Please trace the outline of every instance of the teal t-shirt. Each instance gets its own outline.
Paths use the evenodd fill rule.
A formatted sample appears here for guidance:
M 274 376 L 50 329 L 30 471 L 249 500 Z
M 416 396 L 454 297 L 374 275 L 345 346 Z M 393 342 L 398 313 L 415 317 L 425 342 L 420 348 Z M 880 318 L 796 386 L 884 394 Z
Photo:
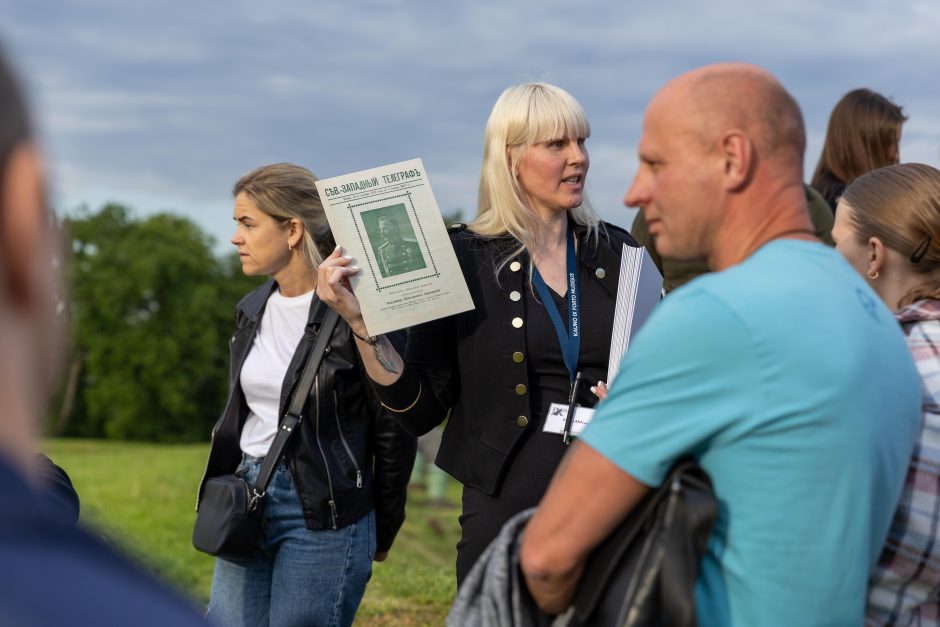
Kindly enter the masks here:
M 860 625 L 863 621 L 867 576 L 881 551 L 905 475 L 920 420 L 919 378 L 900 330 L 887 308 L 836 251 L 814 242 L 779 240 L 767 244 L 739 266 L 701 277 L 672 293 L 659 306 L 631 344 L 611 391 L 581 439 L 638 480 L 657 487 L 676 459 L 692 455 L 711 476 L 719 503 L 719 515 L 697 583 L 696 596 L 699 625 L 763 626 Z

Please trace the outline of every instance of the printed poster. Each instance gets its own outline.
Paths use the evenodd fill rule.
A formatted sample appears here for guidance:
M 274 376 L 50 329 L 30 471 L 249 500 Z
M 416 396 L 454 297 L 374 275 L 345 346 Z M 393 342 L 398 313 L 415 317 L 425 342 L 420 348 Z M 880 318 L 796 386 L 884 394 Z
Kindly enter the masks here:
M 351 280 L 351 285 L 360 303 L 365 324 L 370 335 L 377 335 L 473 309 L 473 304 L 421 160 L 416 159 L 318 181 L 316 184 L 335 239 L 361 270 Z

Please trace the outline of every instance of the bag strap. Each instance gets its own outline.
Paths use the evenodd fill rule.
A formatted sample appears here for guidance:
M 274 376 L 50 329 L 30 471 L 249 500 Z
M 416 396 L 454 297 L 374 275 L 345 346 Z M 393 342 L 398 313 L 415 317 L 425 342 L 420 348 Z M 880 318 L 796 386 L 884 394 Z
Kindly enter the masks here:
M 288 411 L 281 421 L 278 431 L 265 458 L 256 481 L 249 509 L 253 510 L 264 495 L 276 467 L 294 430 L 302 420 L 303 409 L 321 363 L 328 349 L 328 345 L 338 320 L 338 313 L 329 307 L 327 313 L 320 326 L 313 348 L 308 356 L 303 373 L 292 397 Z M 321 301 L 317 306 L 324 306 Z

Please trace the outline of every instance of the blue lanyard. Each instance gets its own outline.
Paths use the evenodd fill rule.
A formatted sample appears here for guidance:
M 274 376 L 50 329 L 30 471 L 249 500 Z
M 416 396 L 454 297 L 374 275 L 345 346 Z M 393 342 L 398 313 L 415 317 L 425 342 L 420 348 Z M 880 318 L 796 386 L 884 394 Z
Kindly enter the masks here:
M 580 319 L 579 286 L 574 238 L 570 225 L 567 230 L 567 244 L 566 267 L 568 283 L 568 328 L 566 329 L 548 287 L 535 266 L 533 270 L 533 281 L 536 289 L 549 315 L 558 336 L 564 362 L 569 372 L 571 385 L 575 383 L 580 346 Z

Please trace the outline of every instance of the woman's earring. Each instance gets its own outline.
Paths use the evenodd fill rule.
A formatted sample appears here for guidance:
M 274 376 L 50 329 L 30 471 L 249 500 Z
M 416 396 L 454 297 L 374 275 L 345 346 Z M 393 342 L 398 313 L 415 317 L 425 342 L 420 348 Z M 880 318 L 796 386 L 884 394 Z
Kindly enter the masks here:
M 877 270 L 869 270 L 867 274 L 868 278 L 872 280 L 875 280 L 879 278 L 880 274 Z
M 292 251 L 292 247 L 290 243 L 288 243 L 288 250 L 291 251 Z

